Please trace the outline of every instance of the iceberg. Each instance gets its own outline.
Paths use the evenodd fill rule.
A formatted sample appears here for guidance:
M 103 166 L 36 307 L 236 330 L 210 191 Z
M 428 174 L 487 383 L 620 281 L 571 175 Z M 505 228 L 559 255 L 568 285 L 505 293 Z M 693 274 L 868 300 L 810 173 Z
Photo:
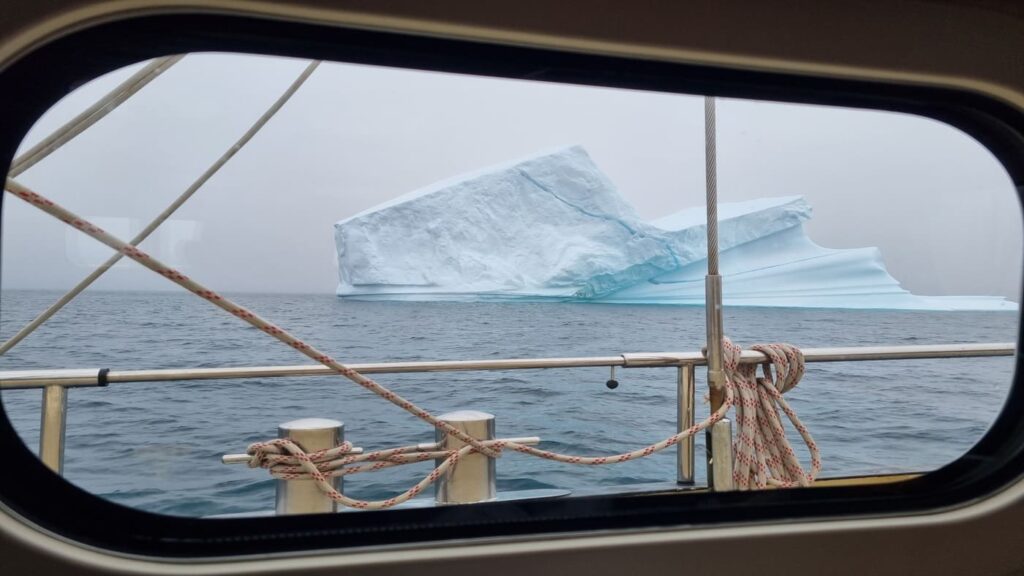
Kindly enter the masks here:
M 454 299 L 564 300 L 586 302 L 703 305 L 707 247 L 703 205 L 687 209 L 649 222 L 641 218 L 580 146 L 572 146 L 460 176 L 409 193 L 335 223 L 335 237 L 340 282 L 336 293 L 344 298 L 421 300 Z M 812 217 L 812 208 L 800 195 L 719 204 L 719 243 L 725 305 L 755 306 L 961 310 L 1016 310 L 1017 305 L 1000 297 L 918 296 L 904 290 L 885 268 L 878 248 L 830 249 L 816 245 L 805 233 L 804 223 Z

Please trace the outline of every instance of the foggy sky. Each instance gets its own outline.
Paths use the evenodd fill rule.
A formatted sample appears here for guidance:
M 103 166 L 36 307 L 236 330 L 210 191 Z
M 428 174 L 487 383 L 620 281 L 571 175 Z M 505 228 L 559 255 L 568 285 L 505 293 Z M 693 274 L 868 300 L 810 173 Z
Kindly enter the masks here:
M 703 102 L 701 97 L 471 77 L 325 62 L 262 131 L 143 246 L 214 289 L 230 291 L 332 293 L 338 281 L 332 223 L 381 202 L 445 178 L 562 145 L 581 144 L 644 218 L 654 218 L 704 202 Z M 1020 209 L 1007 173 L 985 148 L 954 128 L 927 119 L 892 113 L 721 99 L 717 102 L 719 193 L 721 202 L 800 193 L 815 208 L 807 233 L 820 245 L 838 248 L 879 246 L 891 275 L 918 295 L 995 294 L 1018 300 L 1022 237 Z M 305 60 L 205 54 L 188 56 L 91 129 L 18 178 L 22 182 L 127 239 L 164 208 L 245 131 L 306 66 Z M 70 288 L 111 251 L 9 195 L 4 200 L 2 288 Z M 80 112 L 137 69 L 138 65 L 102 77 L 71 94 L 40 119 L 22 146 L 22 151 Z M 127 259 L 93 285 L 95 289 L 178 289 Z

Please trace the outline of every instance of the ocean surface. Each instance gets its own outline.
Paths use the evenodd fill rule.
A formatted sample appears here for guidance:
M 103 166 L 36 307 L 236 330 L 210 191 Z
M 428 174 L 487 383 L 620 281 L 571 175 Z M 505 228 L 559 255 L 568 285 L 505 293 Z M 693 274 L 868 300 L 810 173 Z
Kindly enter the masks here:
M 265 471 L 220 464 L 221 454 L 243 452 L 248 443 L 273 438 L 279 423 L 307 416 L 344 420 L 347 438 L 369 450 L 434 440 L 433 429 L 339 376 L 124 384 L 70 390 L 64 474 L 68 480 L 110 500 L 154 512 L 191 516 L 262 511 L 273 508 L 274 484 Z M 699 350 L 704 338 L 704 310 L 692 307 L 549 303 L 355 302 L 328 295 L 229 295 L 344 362 L 373 362 L 604 355 L 638 352 Z M 787 396 L 821 447 L 825 476 L 932 470 L 957 458 L 983 435 L 1003 405 L 1012 378 L 1013 359 L 993 358 L 811 364 L 802 383 Z M 672 435 L 675 425 L 675 369 L 617 369 L 618 389 L 606 389 L 607 368 L 380 375 L 377 380 L 436 414 L 462 408 L 496 413 L 498 436 L 540 436 L 546 449 L 589 455 L 625 451 Z M 307 358 L 188 293 L 86 292 L 0 360 L 0 370 L 100 367 L 115 369 L 214 367 L 311 363 Z M 737 308 L 725 311 L 725 332 L 740 345 L 778 341 L 809 347 L 1014 341 L 1018 315 L 1005 312 L 920 312 Z M 675 452 L 668 450 L 648 458 L 604 467 L 575 467 L 509 453 L 498 461 L 499 490 L 554 488 L 591 492 L 675 480 Z M 402 492 L 430 470 L 425 462 L 346 478 L 345 492 L 358 498 L 382 498 Z M 6 338 L 60 296 L 56 291 L 6 291 L 0 294 L 0 336 Z M 40 390 L 3 391 L 0 402 L 29 449 L 38 449 Z M 703 480 L 703 437 L 698 437 L 698 482 Z M 806 452 L 796 436 L 793 443 L 806 462 Z M 707 416 L 707 405 L 700 404 L 697 419 Z

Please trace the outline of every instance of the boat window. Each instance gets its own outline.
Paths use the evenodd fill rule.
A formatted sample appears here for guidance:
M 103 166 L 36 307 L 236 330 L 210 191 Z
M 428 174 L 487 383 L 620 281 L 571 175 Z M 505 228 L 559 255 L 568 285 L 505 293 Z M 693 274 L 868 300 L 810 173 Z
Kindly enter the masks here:
M 707 91 L 549 81 L 306 58 L 199 51 L 148 59 L 110 71 L 69 92 L 34 122 L 14 155 L 3 201 L 0 352 L 3 416 L 50 475 L 109 502 L 165 516 L 247 522 L 314 512 L 356 532 L 399 520 L 427 526 L 455 511 L 515 510 L 585 521 L 575 503 L 627 502 L 638 513 L 647 509 L 638 494 L 685 509 L 751 491 L 776 504 L 817 489 L 914 483 L 958 464 L 996 422 L 1012 387 L 1021 288 L 1021 211 L 1011 175 L 986 145 L 962 129 L 919 113 L 807 101 L 792 102 Z M 701 352 L 717 329 L 705 313 L 719 285 L 723 349 Z M 707 194 L 714 194 L 715 230 L 709 236 Z M 755 379 L 768 364 L 774 383 Z

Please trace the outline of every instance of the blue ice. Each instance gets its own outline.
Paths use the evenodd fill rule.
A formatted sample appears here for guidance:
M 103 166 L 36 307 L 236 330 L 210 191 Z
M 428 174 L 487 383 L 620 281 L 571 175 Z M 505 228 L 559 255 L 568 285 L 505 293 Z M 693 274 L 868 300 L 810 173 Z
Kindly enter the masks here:
M 642 220 L 581 146 L 573 146 L 459 176 L 412 192 L 336 223 L 335 234 L 340 280 L 337 295 L 357 299 L 452 300 L 560 300 L 619 303 L 703 305 L 707 247 L 703 205 L 650 221 Z M 1017 310 L 1017 304 L 995 296 L 919 296 L 906 291 L 887 271 L 878 248 L 832 249 L 818 246 L 805 234 L 804 223 L 812 218 L 812 208 L 801 196 L 789 196 L 719 204 L 720 261 L 725 305 L 740 306 L 947 310 Z

